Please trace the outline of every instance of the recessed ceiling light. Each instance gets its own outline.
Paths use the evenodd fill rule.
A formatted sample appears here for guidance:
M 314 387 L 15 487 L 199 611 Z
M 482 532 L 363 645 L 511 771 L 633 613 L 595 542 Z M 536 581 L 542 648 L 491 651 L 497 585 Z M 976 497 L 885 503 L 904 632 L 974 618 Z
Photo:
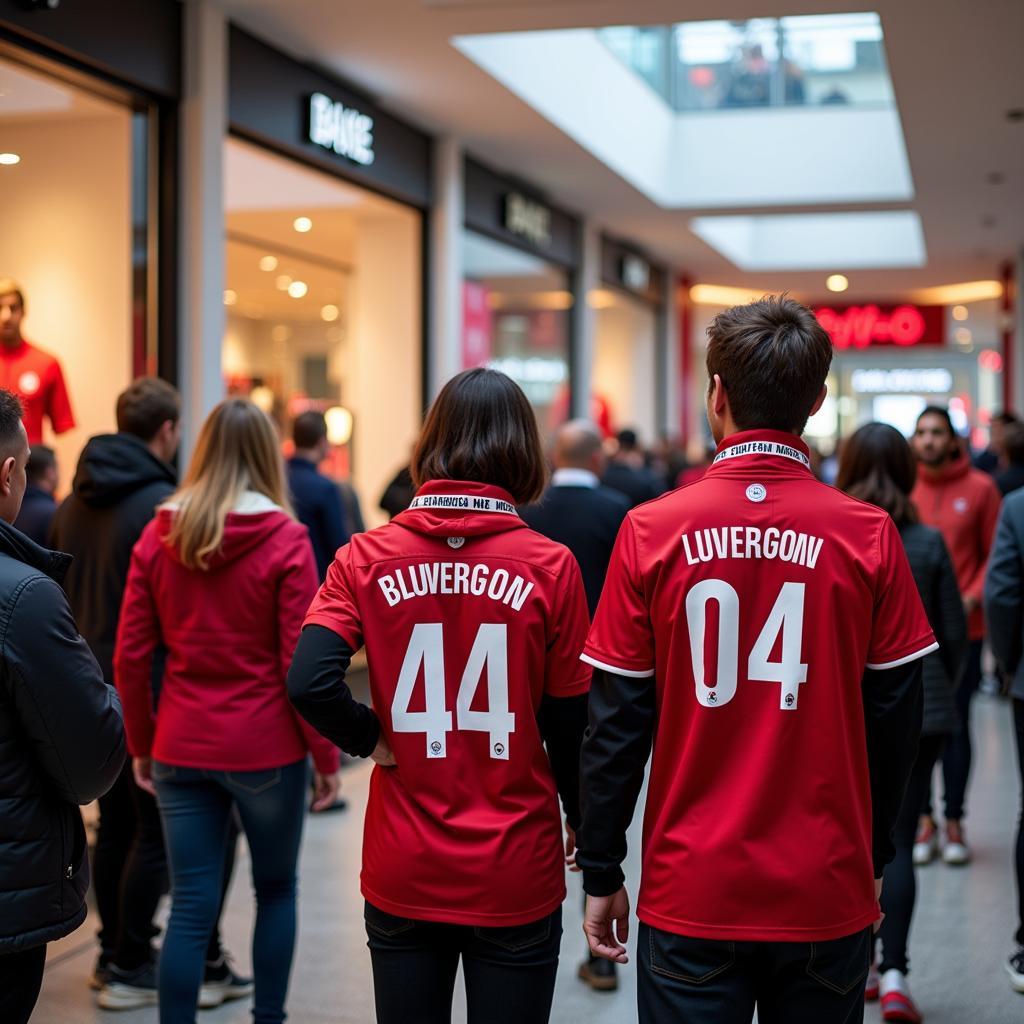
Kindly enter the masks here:
M 312 227 L 312 220 L 308 217 L 303 216 L 296 218 L 293 222 L 293 226 L 296 231 L 300 233 L 305 233 L 310 231 Z
M 21 158 L 18 154 L 10 152 L 0 153 L 0 165 L 8 166 L 12 166 L 20 163 Z
M 287 291 L 292 283 L 292 279 L 289 275 L 281 274 L 275 280 L 275 285 L 278 290 Z
M 223 301 L 225 305 L 232 306 L 236 304 L 237 300 L 237 293 L 231 289 L 225 289 L 223 296 Z
M 842 292 L 848 289 L 849 283 L 847 277 L 841 274 L 834 274 L 827 277 L 826 282 L 826 286 L 829 291 L 836 292 Z
M 321 312 L 322 319 L 327 322 L 333 322 L 338 319 L 340 312 L 338 306 L 331 304 L 327 304 L 322 307 Z
M 308 291 L 308 285 L 304 282 L 300 280 L 295 280 L 290 283 L 288 287 L 288 293 L 291 297 L 296 299 L 304 297 Z
M 259 268 L 263 271 L 270 272 L 278 268 L 278 259 L 272 255 L 264 255 L 259 262 Z
M 968 328 L 960 327 L 955 332 L 955 338 L 958 344 L 965 346 L 972 344 L 972 333 Z
M 962 305 L 955 305 L 952 310 L 952 315 L 955 320 L 960 321 L 967 321 L 969 313 L 966 306 Z

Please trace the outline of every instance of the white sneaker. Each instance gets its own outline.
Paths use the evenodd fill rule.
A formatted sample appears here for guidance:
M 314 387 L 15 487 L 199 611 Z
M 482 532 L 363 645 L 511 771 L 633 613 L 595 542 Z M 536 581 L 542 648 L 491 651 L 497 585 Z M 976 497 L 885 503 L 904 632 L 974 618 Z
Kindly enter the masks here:
M 942 848 L 942 859 L 947 865 L 956 866 L 963 866 L 969 863 L 971 856 L 962 827 L 959 822 L 946 822 L 946 840 Z
M 939 844 L 938 831 L 932 819 L 924 819 L 918 830 L 913 847 L 912 858 L 914 866 L 924 866 L 930 863 L 939 855 Z
M 1009 960 L 1006 965 L 1011 981 L 1011 985 L 1014 990 L 1020 993 L 1024 994 L 1024 946 L 1021 946 Z

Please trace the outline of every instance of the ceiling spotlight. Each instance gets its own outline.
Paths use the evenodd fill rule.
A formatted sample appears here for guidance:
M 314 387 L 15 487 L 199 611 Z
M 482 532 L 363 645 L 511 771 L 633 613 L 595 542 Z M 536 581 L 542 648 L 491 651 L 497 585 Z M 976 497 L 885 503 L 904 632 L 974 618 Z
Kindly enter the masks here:
M 294 230 L 300 233 L 306 233 L 310 231 L 312 227 L 312 220 L 308 217 L 303 216 L 296 218 L 293 222 Z
M 827 289 L 832 292 L 841 292 L 846 291 L 849 286 L 849 282 L 846 276 L 839 274 L 834 274 L 827 277 L 826 282 Z
M 237 301 L 237 293 L 231 289 L 225 289 L 223 296 L 224 305 L 231 306 L 235 305 Z
M 321 318 L 326 322 L 334 322 L 339 318 L 340 312 L 338 306 L 331 304 L 327 304 L 322 307 L 321 312 Z
M 266 272 L 274 271 L 278 265 L 278 259 L 272 255 L 265 255 L 259 260 L 259 269 Z
M 289 275 L 281 274 L 275 280 L 275 285 L 278 290 L 287 291 L 292 283 L 292 279 Z
M 969 313 L 966 306 L 957 304 L 952 308 L 952 315 L 955 321 L 967 321 Z
M 960 327 L 955 332 L 955 339 L 959 345 L 967 346 L 972 344 L 972 332 L 967 328 Z
M 298 299 L 304 297 L 308 291 L 308 285 L 304 282 L 300 280 L 295 280 L 290 283 L 287 290 L 290 297 Z
M 0 165 L 7 166 L 12 166 L 18 164 L 21 159 L 20 155 L 10 152 L 0 153 Z

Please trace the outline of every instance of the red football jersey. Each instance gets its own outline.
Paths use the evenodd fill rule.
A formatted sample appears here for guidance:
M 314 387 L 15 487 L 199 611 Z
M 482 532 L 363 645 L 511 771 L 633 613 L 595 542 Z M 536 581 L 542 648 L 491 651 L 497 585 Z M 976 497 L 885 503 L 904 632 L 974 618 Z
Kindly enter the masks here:
M 543 694 L 564 697 L 587 693 L 592 669 L 579 662 L 589 623 L 580 570 L 569 551 L 527 528 L 504 490 L 465 481 L 432 481 L 421 487 L 410 508 L 384 527 L 356 536 L 339 552 L 305 621 L 335 630 L 354 650 L 366 644 L 372 702 L 398 767 L 373 770 L 364 829 L 362 891 L 367 900 L 387 912 L 411 918 L 483 926 L 524 924 L 552 912 L 566 896 L 557 790 L 536 719 Z
M 638 918 L 653 926 L 690 937 L 754 941 L 825 941 L 864 929 L 879 916 L 873 888 L 871 798 L 861 686 L 864 669 L 895 667 L 937 649 L 897 531 L 888 514 L 817 481 L 810 471 L 807 447 L 791 434 L 751 430 L 725 440 L 705 478 L 633 510 L 622 527 L 583 658 L 590 664 L 624 675 L 654 678 L 657 720 L 647 799 Z
M 23 341 L 13 349 L 0 344 L 0 387 L 15 394 L 21 399 L 23 407 L 23 421 L 30 445 L 42 443 L 44 414 L 49 418 L 54 433 L 61 434 L 73 428 L 75 423 L 60 364 L 54 356 Z

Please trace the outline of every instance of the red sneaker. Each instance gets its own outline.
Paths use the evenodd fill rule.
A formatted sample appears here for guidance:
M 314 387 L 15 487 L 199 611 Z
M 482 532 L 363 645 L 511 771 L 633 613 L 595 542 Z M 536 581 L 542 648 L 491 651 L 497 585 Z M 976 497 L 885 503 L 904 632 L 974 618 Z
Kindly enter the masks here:
M 872 963 L 867 977 L 865 991 L 865 1002 L 875 1002 L 879 1000 L 880 982 L 880 978 L 876 964 Z
M 886 972 L 881 980 L 880 989 L 881 994 L 880 998 L 883 1021 L 909 1022 L 909 1024 L 921 1024 L 923 1016 L 917 1008 L 910 994 L 905 975 L 899 971 L 894 969 Z

